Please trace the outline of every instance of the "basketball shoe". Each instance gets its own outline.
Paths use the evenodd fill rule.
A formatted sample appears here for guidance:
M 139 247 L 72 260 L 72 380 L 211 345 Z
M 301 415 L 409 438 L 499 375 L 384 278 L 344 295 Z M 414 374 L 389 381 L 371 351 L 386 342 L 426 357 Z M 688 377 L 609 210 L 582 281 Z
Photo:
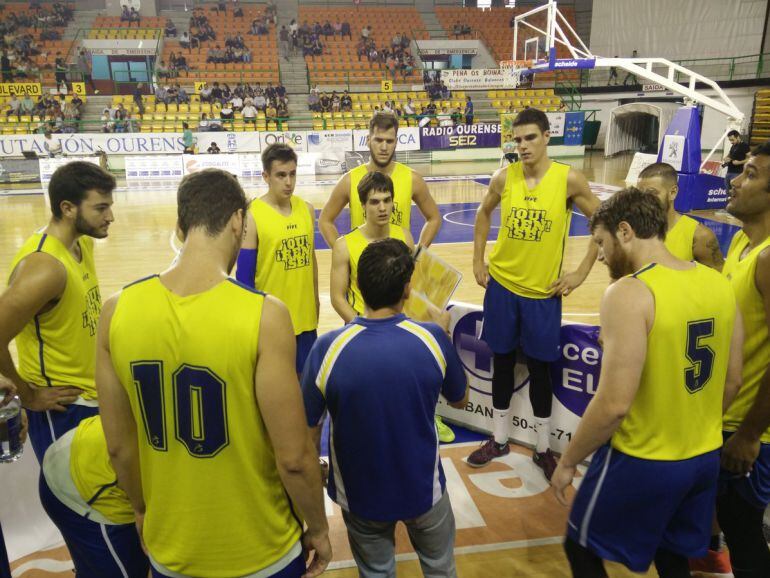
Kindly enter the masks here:
M 452 443 L 455 439 L 455 435 L 453 431 L 449 426 L 445 424 L 440 416 L 435 415 L 435 422 L 438 433 L 439 441 L 445 443 Z
M 533 461 L 537 467 L 539 467 L 543 472 L 547 480 L 550 481 L 557 466 L 557 462 L 553 453 L 548 447 L 545 452 L 537 453 L 538 452 L 533 453 Z
M 472 467 L 481 467 L 487 464 L 494 459 L 506 455 L 510 452 L 509 444 L 500 445 L 495 442 L 493 437 L 483 443 L 478 449 L 471 453 L 467 459 L 467 463 Z

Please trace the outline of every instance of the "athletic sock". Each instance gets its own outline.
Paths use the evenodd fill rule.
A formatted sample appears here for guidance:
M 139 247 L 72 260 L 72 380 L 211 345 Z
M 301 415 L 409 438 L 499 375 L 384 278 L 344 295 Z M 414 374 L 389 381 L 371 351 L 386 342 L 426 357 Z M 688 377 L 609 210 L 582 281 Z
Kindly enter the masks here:
M 536 453 L 544 453 L 550 446 L 550 418 L 543 418 L 535 417 L 535 423 L 537 436 L 536 449 Z
M 493 438 L 498 445 L 504 445 L 508 443 L 509 435 L 509 423 L 508 421 L 509 409 L 503 410 L 493 409 Z

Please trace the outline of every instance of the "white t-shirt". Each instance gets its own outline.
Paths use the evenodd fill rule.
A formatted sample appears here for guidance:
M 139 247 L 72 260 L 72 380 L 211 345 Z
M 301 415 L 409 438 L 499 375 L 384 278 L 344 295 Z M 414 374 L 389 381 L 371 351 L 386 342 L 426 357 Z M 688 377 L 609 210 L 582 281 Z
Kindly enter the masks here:
M 256 108 L 252 105 L 247 105 L 243 108 L 242 113 L 244 118 L 252 118 L 256 117 L 257 113 L 257 112 Z
M 233 108 L 242 108 L 243 104 L 243 100 L 239 97 L 236 96 L 231 100 Z

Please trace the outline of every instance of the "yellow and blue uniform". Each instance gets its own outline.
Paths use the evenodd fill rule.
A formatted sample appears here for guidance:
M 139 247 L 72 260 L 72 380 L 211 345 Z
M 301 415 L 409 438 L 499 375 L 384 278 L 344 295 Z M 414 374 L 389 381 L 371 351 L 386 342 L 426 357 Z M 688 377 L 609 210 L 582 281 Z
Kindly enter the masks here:
M 96 330 L 101 309 L 101 300 L 93 253 L 93 239 L 82 236 L 77 241 L 80 254 L 79 260 L 56 237 L 43 233 L 35 233 L 25 242 L 11 263 L 11 275 L 22 260 L 34 253 L 44 253 L 59 261 L 66 271 L 66 285 L 60 298 L 49 310 L 36 315 L 15 338 L 19 362 L 18 372 L 25 381 L 41 387 L 76 386 L 84 391 L 79 399 L 64 412 L 29 412 L 30 438 L 37 458 L 41 463 L 46 450 L 53 441 L 75 426 L 84 418 L 97 413 L 96 390 L 94 379 Z
M 665 239 L 665 245 L 669 252 L 679 259 L 687 261 L 694 261 L 693 248 L 694 239 L 698 224 L 697 220 L 682 214 L 675 224 L 667 231 Z
M 138 428 L 140 472 L 146 508 L 143 537 L 154 569 L 161 574 L 217 578 L 249 575 L 262 571 L 272 575 L 301 561 L 301 528 L 279 476 L 273 449 L 257 403 L 254 382 L 264 294 L 228 279 L 201 293 L 181 297 L 166 289 L 157 275 L 127 286 L 119 297 L 111 323 L 109 339 L 114 368 L 127 393 Z
M 743 255 L 749 247 L 749 239 L 742 230 L 733 237 L 725 262 L 723 273 L 731 283 L 743 319 L 744 329 L 742 381 L 741 388 L 724 416 L 724 430 L 727 437 L 737 430 L 755 401 L 762 379 L 770 364 L 770 338 L 766 321 L 763 299 L 756 286 L 755 277 L 758 256 L 770 246 L 770 237 Z M 753 505 L 763 510 L 770 502 L 770 428 L 761 437 L 760 453 L 748 477 L 731 475 L 725 471 L 722 477 L 723 483 L 734 484 L 738 492 Z
M 358 262 L 362 253 L 371 241 L 365 237 L 360 227 L 358 227 L 344 236 L 345 241 L 349 254 L 350 275 L 349 276 L 349 285 L 347 293 L 347 301 L 359 315 L 364 315 L 364 301 L 357 283 Z M 405 233 L 403 228 L 390 224 L 388 237 L 400 240 L 405 241 Z
M 295 196 L 291 196 L 291 213 L 287 216 L 279 213 L 276 209 L 260 199 L 255 199 L 250 206 L 250 211 L 254 219 L 259 240 L 257 257 L 255 287 L 259 290 L 274 296 L 281 300 L 289 310 L 297 340 L 297 373 L 301 372 L 305 360 L 317 336 L 318 314 L 315 297 L 314 278 L 314 224 L 306 202 Z
M 389 176 L 393 182 L 394 187 L 393 210 L 391 217 L 391 224 L 410 230 L 410 218 L 413 192 L 412 188 L 413 171 L 408 166 L 394 161 L 392 172 Z M 365 223 L 365 213 L 358 194 L 358 184 L 369 171 L 366 165 L 361 165 L 349 171 L 350 179 L 349 207 L 350 213 L 351 231 Z
M 568 197 L 567 182 L 570 166 L 554 161 L 539 183 L 532 190 L 527 186 L 521 162 L 508 165 L 504 189 L 501 196 L 501 224 L 496 242 L 489 258 L 489 281 L 484 300 L 484 318 L 482 337 L 496 354 L 513 352 L 520 345 L 526 356 L 549 363 L 558 359 L 561 316 L 561 297 L 550 297 L 550 285 L 560 277 L 566 241 L 569 233 L 572 211 Z
M 633 276 L 646 285 L 654 298 L 654 320 L 647 337 L 647 351 L 637 393 L 628 412 L 609 443 L 596 452 L 575 499 L 569 520 L 568 537 L 603 558 L 623 563 L 634 572 L 646 572 L 659 547 L 692 558 L 704 557 L 709 543 L 718 479 L 722 404 L 735 316 L 736 301 L 729 283 L 717 271 L 696 263 L 691 269 L 675 270 L 651 263 Z
M 117 485 L 117 476 L 110 462 L 100 416 L 83 419 L 76 428 L 69 431 L 50 446 L 44 458 L 40 483 L 41 502 L 49 516 L 63 535 L 74 564 L 77 577 L 96 578 L 125 575 L 131 578 L 146 578 L 149 571 L 149 562 L 142 549 L 134 523 L 134 514 L 127 495 Z

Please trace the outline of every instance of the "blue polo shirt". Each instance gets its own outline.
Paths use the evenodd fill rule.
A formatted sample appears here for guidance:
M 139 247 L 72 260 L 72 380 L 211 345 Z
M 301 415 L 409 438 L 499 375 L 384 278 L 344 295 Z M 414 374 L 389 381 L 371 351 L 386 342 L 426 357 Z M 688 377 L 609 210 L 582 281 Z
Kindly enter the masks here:
M 302 387 L 308 425 L 319 426 L 327 408 L 331 417 L 330 436 L 330 466 L 328 494 L 340 507 L 362 518 L 374 521 L 393 521 L 413 518 L 425 513 L 437 503 L 445 491 L 445 478 L 439 457 L 439 442 L 433 417 L 440 393 L 451 403 L 464 398 L 467 381 L 460 360 L 448 337 L 437 324 L 416 322 L 400 314 L 384 319 L 368 319 L 358 316 L 347 326 L 321 336 L 310 351 L 302 378 Z

